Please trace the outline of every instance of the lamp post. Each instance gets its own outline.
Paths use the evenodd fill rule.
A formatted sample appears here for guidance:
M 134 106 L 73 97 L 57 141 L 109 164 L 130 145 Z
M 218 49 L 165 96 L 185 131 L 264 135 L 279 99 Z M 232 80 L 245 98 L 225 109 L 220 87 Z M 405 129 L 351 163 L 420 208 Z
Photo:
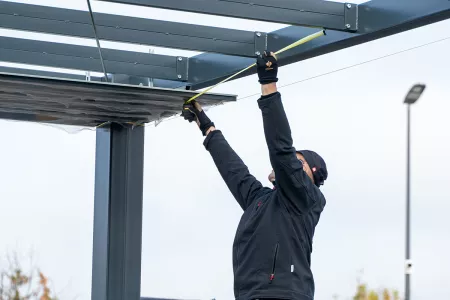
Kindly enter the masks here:
M 410 283 L 412 267 L 411 255 L 410 246 L 410 213 L 411 209 L 410 200 L 410 131 L 411 133 L 410 124 L 411 124 L 410 109 L 411 105 L 415 103 L 419 99 L 426 87 L 424 84 L 415 84 L 410 90 L 406 96 L 404 102 L 407 106 L 407 179 L 406 202 L 406 250 L 405 273 L 405 300 L 410 300 Z

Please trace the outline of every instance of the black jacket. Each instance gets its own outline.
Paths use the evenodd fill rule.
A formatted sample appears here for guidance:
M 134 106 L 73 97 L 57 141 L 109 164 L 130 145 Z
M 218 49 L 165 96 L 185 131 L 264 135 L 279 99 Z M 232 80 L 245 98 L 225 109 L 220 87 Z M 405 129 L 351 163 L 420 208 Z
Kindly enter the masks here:
M 220 130 L 215 130 L 208 135 L 204 142 L 205 147 L 210 153 L 221 175 L 235 198 L 244 211 L 236 233 L 233 248 L 234 291 L 236 300 L 249 300 L 261 298 L 273 298 L 303 300 L 313 300 L 315 287 L 311 267 L 312 241 L 315 229 L 326 202 L 325 197 L 303 170 L 301 162 L 297 159 L 288 122 L 279 92 L 259 99 L 258 104 L 262 112 L 265 135 L 269 151 L 270 160 L 276 176 L 277 186 L 275 190 L 264 186 L 250 174 L 247 167 L 226 141 Z

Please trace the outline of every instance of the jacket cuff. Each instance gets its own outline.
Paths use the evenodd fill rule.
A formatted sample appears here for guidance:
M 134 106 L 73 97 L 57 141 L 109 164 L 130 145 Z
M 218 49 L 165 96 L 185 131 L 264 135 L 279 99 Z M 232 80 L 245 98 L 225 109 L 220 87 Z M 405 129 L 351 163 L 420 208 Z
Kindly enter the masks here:
M 281 95 L 279 92 L 276 92 L 268 95 L 262 96 L 258 99 L 258 104 L 259 108 L 262 108 L 270 104 L 270 102 L 271 102 L 277 99 L 280 99 Z
M 209 150 L 208 148 L 211 138 L 215 135 L 219 133 L 221 133 L 221 131 L 216 129 L 216 130 L 210 132 L 205 139 L 203 143 L 204 147 L 208 150 Z

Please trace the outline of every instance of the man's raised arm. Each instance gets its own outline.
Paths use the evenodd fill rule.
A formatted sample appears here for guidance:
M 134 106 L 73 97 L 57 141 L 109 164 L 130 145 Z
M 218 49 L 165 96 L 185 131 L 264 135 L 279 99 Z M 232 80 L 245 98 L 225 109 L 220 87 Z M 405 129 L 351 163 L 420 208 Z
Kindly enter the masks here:
M 277 186 L 280 192 L 284 194 L 289 201 L 300 211 L 306 211 L 313 203 L 313 199 L 309 194 L 308 190 L 313 187 L 313 183 L 304 170 L 302 163 L 297 157 L 292 138 L 290 126 L 281 100 L 281 96 L 277 89 L 276 82 L 278 81 L 277 76 L 277 61 L 275 55 L 266 53 L 263 56 L 258 58 L 257 63 L 259 79 L 262 91 L 262 97 L 257 101 L 262 113 L 265 136 L 268 147 L 270 159 L 275 175 Z
M 183 106 L 183 115 L 185 119 L 191 122 L 196 121 L 204 136 L 206 136 L 204 143 L 205 148 L 209 151 L 223 179 L 231 192 L 243 210 L 246 210 L 249 205 L 262 193 L 270 191 L 270 189 L 265 189 L 259 181 L 255 177 L 251 175 L 247 167 L 241 159 L 231 147 L 226 140 L 220 130 L 216 130 L 214 125 L 197 102 L 194 101 Z

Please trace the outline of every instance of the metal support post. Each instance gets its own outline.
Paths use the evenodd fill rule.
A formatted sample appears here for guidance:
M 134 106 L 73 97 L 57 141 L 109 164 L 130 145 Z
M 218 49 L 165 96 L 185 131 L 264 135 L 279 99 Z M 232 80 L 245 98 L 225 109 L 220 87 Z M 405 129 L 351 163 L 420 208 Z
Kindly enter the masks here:
M 144 157 L 144 126 L 131 127 L 113 123 L 108 127 L 97 128 L 96 148 L 95 194 L 94 213 L 92 291 L 91 300 L 140 300 L 142 228 L 143 167 Z
M 411 262 L 410 243 L 410 213 L 411 211 L 410 198 L 410 147 L 411 125 L 410 118 L 410 103 L 407 106 L 407 170 L 406 205 L 406 251 L 405 282 L 405 300 L 410 300 L 410 288 L 411 270 L 412 266 Z

